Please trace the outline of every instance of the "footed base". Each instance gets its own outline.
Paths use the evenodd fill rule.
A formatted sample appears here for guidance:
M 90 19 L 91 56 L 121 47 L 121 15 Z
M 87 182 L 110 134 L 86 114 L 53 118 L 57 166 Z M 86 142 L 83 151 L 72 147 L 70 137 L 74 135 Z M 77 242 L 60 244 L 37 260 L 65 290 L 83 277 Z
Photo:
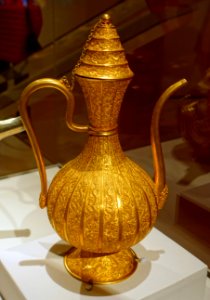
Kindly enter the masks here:
M 132 249 L 128 249 L 122 250 L 116 253 L 110 254 L 104 254 L 92 253 L 80 250 L 75 248 L 71 248 L 64 258 L 64 263 L 67 270 L 71 275 L 84 282 L 95 284 L 104 284 L 115 283 L 123 280 L 130 276 L 136 269 L 138 263 L 138 259 L 135 253 Z

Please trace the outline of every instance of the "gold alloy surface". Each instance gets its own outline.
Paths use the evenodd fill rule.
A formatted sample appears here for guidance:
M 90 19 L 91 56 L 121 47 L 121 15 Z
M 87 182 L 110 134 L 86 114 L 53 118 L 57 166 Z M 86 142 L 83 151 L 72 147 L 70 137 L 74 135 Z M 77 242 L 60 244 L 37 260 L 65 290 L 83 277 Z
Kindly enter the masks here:
M 64 264 L 68 272 L 74 277 L 88 283 L 92 283 L 92 279 L 95 278 L 93 283 L 98 284 L 106 284 L 117 283 L 127 278 L 134 273 L 138 265 L 138 258 L 135 253 L 132 249 L 125 249 L 119 252 L 111 254 L 98 254 L 87 252 L 82 251 L 75 248 L 71 248 L 67 254 L 64 259 Z
M 133 77 L 133 73 L 130 69 L 125 55 L 125 52 L 120 41 L 119 36 L 116 29 L 111 22 L 110 15 L 105 14 L 96 24 L 91 31 L 89 36 L 84 47 L 79 61 L 75 67 L 73 71 L 73 75 L 77 75 L 83 77 L 97 79 L 127 79 Z
M 20 112 L 24 126 L 29 136 L 40 174 L 41 186 L 40 207 L 47 207 L 48 217 L 55 231 L 66 241 L 77 249 L 65 258 L 65 265 L 69 272 L 82 280 L 94 283 L 109 283 L 127 278 L 136 269 L 136 261 L 135 256 L 129 248 L 139 242 L 148 234 L 155 223 L 158 211 L 163 205 L 167 197 L 167 187 L 165 181 L 165 169 L 159 135 L 159 119 L 162 108 L 166 100 L 178 89 L 187 82 L 184 78 L 167 89 L 156 103 L 152 117 L 151 128 L 151 137 L 155 174 L 154 182 L 143 169 L 127 157 L 123 152 L 119 142 L 117 131 L 119 113 L 124 94 L 133 74 L 129 67 L 117 33 L 108 15 L 104 15 L 91 32 L 80 59 L 73 72 L 73 78 L 79 82 L 85 97 L 90 125 L 78 125 L 73 122 L 74 98 L 67 80 L 41 79 L 32 83 L 24 89 L 20 101 Z M 76 158 L 64 165 L 47 189 L 46 172 L 42 155 L 28 115 L 27 106 L 30 96 L 36 91 L 46 87 L 58 89 L 65 97 L 67 101 L 66 121 L 69 128 L 77 132 L 87 132 L 89 136 L 83 150 Z M 82 266 L 90 270 L 86 278 Z M 102 271 L 107 264 L 107 272 Z M 82 256 L 85 252 L 88 261 Z

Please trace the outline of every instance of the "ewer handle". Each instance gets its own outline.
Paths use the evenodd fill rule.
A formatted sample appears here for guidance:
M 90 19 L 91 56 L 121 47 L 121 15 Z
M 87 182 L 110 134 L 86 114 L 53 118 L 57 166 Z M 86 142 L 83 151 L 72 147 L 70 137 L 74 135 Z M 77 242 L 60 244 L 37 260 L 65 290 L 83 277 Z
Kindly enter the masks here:
M 59 80 L 48 78 L 39 79 L 34 81 L 27 86 L 23 91 L 19 103 L 19 110 L 24 126 L 29 138 L 36 161 L 39 172 L 41 183 L 41 190 L 39 202 L 41 209 L 45 207 L 47 203 L 47 182 L 46 171 L 43 157 L 41 153 L 39 145 L 30 120 L 27 108 L 30 97 L 33 93 L 41 89 L 46 88 L 53 88 L 61 92 L 65 97 L 67 101 L 66 120 L 67 126 L 72 130 L 76 132 L 85 132 L 89 129 L 87 125 L 80 125 L 73 122 L 73 114 L 75 102 L 74 100 L 74 96 L 70 89 L 66 86 L 63 80 Z

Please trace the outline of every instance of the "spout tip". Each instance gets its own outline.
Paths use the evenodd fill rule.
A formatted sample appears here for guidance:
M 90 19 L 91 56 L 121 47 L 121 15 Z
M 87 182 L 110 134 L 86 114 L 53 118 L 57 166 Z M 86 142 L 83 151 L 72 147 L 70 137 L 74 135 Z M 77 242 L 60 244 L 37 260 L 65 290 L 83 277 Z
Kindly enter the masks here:
M 180 83 L 183 85 L 188 83 L 188 80 L 184 78 L 180 80 Z

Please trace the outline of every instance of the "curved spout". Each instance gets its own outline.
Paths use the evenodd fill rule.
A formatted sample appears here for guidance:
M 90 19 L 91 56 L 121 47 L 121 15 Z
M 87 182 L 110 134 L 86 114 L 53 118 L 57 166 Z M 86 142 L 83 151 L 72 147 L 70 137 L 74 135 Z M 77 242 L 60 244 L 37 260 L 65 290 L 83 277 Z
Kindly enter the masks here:
M 154 178 L 157 196 L 159 210 L 163 205 L 166 199 L 167 193 L 167 189 L 165 177 L 165 167 L 160 139 L 159 130 L 159 124 L 160 114 L 165 103 L 173 93 L 187 83 L 187 79 L 182 79 L 169 87 L 160 97 L 156 103 L 156 104 L 153 111 L 151 123 L 151 143 L 153 156 L 154 166 Z

